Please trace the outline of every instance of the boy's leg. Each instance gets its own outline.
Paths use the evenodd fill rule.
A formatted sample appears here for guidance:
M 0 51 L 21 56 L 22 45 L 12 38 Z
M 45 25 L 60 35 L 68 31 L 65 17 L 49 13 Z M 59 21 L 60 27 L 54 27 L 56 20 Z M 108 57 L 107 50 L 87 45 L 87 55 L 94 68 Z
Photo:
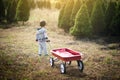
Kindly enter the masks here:
M 43 44 L 39 43 L 39 47 L 38 54 L 41 56 L 43 48 L 42 49 L 42 45 Z
M 44 54 L 47 55 L 48 55 L 47 49 L 46 42 L 44 42 L 42 43 Z

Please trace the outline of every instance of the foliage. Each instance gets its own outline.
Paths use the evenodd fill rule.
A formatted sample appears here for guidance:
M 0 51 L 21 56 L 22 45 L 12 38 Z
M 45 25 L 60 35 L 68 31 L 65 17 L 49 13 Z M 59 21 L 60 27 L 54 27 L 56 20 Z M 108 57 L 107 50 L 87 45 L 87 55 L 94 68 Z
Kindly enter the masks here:
M 40 8 L 44 8 L 51 9 L 51 4 L 50 0 L 39 0 L 41 1 L 37 1 L 37 6 Z
M 97 35 L 103 35 L 104 34 L 105 26 L 105 22 L 104 18 L 105 16 L 103 12 L 102 3 L 100 0 L 97 0 L 94 6 L 91 16 L 91 21 L 93 28 L 93 33 Z
M 49 9 L 51 9 L 51 4 L 50 0 L 47 0 L 46 2 L 46 6 L 45 7 Z
M 15 17 L 16 13 L 16 8 L 19 0 L 12 0 L 8 7 L 7 12 L 7 21 L 11 23 L 11 22 L 15 22 L 16 21 Z
M 102 5 L 103 13 L 105 14 L 109 4 L 110 3 L 106 0 L 102 0 Z
M 61 23 L 64 11 L 65 7 L 65 4 L 61 9 L 59 14 L 58 23 L 58 27 L 61 27 Z
M 56 9 L 60 9 L 61 7 L 61 3 L 60 2 L 56 2 L 55 7 Z
M 17 7 L 16 15 L 16 19 L 19 21 L 23 21 L 23 22 L 28 20 L 29 18 L 30 12 L 29 3 L 28 5 L 28 0 L 20 0 Z
M 75 19 L 75 25 L 70 29 L 70 33 L 73 35 L 78 37 L 83 36 L 88 36 L 88 38 L 91 34 L 92 27 L 90 26 L 89 15 L 86 4 L 83 4 L 79 11 L 78 12 Z
M 43 8 L 43 6 L 44 2 L 42 1 L 37 1 L 37 4 L 38 8 Z
M 31 9 L 35 9 L 36 5 L 34 0 L 30 0 L 29 2 L 30 6 Z
M 88 10 L 89 15 L 91 16 L 92 11 L 96 0 L 87 0 L 86 3 Z
M 112 22 L 114 15 L 115 17 L 116 11 L 116 3 L 114 2 L 110 2 L 106 11 L 105 17 L 106 27 L 106 31 L 109 33 L 110 29 L 109 31 L 110 24 Z M 107 31 L 107 30 L 108 30 L 108 31 Z
M 0 23 L 1 21 L 5 16 L 5 8 L 3 2 L 3 0 L 0 0 Z
M 80 8 L 82 4 L 82 1 L 80 0 L 76 0 L 75 4 L 74 4 L 71 16 L 70 21 L 71 19 L 70 23 L 71 25 L 69 26 L 74 26 L 75 18 L 76 15 Z
M 61 23 L 60 27 L 64 29 L 65 32 L 68 32 L 71 26 L 70 25 L 70 17 L 71 15 L 74 2 L 74 0 L 68 0 L 64 10 L 64 12 L 62 16 Z
M 3 0 L 3 1 L 5 8 L 6 9 L 7 9 L 12 0 Z
M 80 6 L 81 6 L 81 2 L 77 2 L 78 1 L 82 1 L 82 5 L 83 3 L 87 5 L 87 7 L 90 19 L 90 23 L 92 27 L 92 33 L 95 35 L 105 36 L 114 34 L 115 35 L 119 35 L 119 30 L 120 30 L 118 26 L 119 26 L 119 22 L 120 22 L 119 18 L 119 14 L 120 8 L 119 10 L 120 1 L 116 0 L 71 0 L 76 2 L 72 7 L 72 4 L 70 7 L 71 2 L 70 4 L 70 1 L 67 1 L 67 3 L 64 9 L 61 9 L 59 16 L 59 19 L 58 26 L 62 28 L 66 31 L 68 31 L 71 27 L 70 33 L 75 33 L 72 31 L 75 31 L 76 32 L 74 27 L 72 26 L 74 26 L 76 22 L 75 23 L 75 18 Z M 84 14 L 84 12 L 81 12 L 81 14 Z M 116 12 L 116 7 L 117 7 L 117 11 Z M 72 12 L 71 14 L 71 10 L 72 8 Z M 118 6 L 116 6 L 117 4 Z M 84 22 L 84 19 L 83 20 Z
M 113 18 L 109 28 L 110 32 L 110 34 L 116 36 L 120 36 L 120 1 L 117 6 L 117 8 L 115 16 Z

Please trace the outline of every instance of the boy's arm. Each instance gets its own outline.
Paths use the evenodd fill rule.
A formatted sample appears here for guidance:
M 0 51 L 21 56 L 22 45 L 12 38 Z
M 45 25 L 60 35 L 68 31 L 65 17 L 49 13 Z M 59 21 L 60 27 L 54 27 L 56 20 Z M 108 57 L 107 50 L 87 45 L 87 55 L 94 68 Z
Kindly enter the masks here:
M 37 29 L 36 36 L 36 41 L 38 41 L 39 37 L 39 33 Z
M 46 42 L 50 42 L 50 40 L 48 38 L 46 30 L 45 30 L 44 34 L 45 36 Z
M 44 33 L 46 39 L 48 39 L 47 33 L 46 29 Z

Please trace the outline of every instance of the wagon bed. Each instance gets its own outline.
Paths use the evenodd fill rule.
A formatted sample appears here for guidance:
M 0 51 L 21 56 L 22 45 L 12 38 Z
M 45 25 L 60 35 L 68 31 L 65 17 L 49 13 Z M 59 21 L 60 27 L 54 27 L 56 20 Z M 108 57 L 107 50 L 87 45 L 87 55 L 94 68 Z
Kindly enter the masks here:
M 78 69 L 82 72 L 84 68 L 84 66 L 82 60 L 82 56 L 81 58 L 82 55 L 83 54 L 76 51 L 66 48 L 58 48 L 60 49 L 55 49 L 51 50 L 52 55 L 56 57 L 54 58 L 51 57 L 50 60 L 50 64 L 52 68 L 54 66 L 54 62 L 57 60 L 62 60 L 62 63 L 60 65 L 60 70 L 62 74 L 66 73 L 66 64 L 70 65 L 71 63 L 71 61 L 76 60 L 77 61 Z
M 52 55 L 53 55 L 59 59 L 63 60 L 64 61 L 69 61 L 76 60 L 80 60 L 81 58 L 81 53 L 77 52 L 67 48 L 62 48 L 60 49 L 55 49 L 51 51 Z

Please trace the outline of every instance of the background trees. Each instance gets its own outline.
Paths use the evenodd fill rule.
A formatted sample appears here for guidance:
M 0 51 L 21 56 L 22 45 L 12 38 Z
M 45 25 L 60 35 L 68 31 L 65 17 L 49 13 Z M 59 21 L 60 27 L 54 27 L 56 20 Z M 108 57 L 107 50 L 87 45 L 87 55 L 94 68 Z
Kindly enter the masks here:
M 45 0 L 0 0 L 0 22 L 2 21 L 11 23 L 19 21 L 23 21 L 23 22 L 28 20 L 29 19 L 30 11 L 31 9 L 35 9 L 37 7 L 40 9 L 50 9 L 54 7 L 54 9 L 56 8 L 61 11 L 60 12 L 58 22 L 58 27 L 63 28 L 63 30 L 67 32 L 72 34 L 73 36 L 73 33 L 78 34 L 78 31 L 82 31 L 82 32 L 82 34 L 86 34 L 87 31 L 83 31 L 82 30 L 81 27 L 85 28 L 87 27 L 83 27 L 84 26 L 80 24 L 88 25 L 87 26 L 88 30 L 87 28 L 86 30 L 92 31 L 88 33 L 90 33 L 93 35 L 101 35 L 99 36 L 108 35 L 114 35 L 119 36 L 120 34 L 119 35 L 120 27 L 119 29 L 120 23 L 119 25 L 120 21 L 120 1 L 118 0 L 65 0 Z M 82 4 L 86 5 L 85 11 L 86 9 L 88 13 L 87 16 L 82 16 L 78 18 L 78 13 L 81 9 L 82 10 L 79 14 L 81 15 L 86 14 L 82 8 L 85 8 L 80 6 L 84 5 Z M 87 23 L 87 19 L 89 15 L 89 21 Z M 74 27 L 78 24 L 80 25 L 78 27 Z M 53 1 L 55 3 L 50 3 Z M 76 31 L 77 29 L 77 33 Z M 87 36 L 89 35 L 85 35 Z M 85 22 L 86 20 L 86 23 Z M 89 29 L 90 27 L 90 30 Z
M 4 22 L 11 23 L 13 23 L 19 21 L 23 21 L 23 22 L 28 20 L 29 19 L 30 11 L 31 9 L 35 9 L 37 7 L 41 8 L 39 9 L 44 8 L 51 9 L 51 4 L 50 0 L 35 0 L 37 1 L 33 0 L 0 0 L 0 22 L 4 20 Z
M 91 16 L 91 21 L 93 29 L 93 34 L 95 34 L 100 35 L 104 33 L 105 27 L 105 16 L 103 12 L 103 9 L 101 5 L 103 5 L 102 1 L 98 0 L 97 0 L 94 6 Z
M 73 34 L 71 35 L 76 35 L 80 37 L 83 36 L 83 35 L 88 37 L 87 33 L 88 34 L 101 36 L 105 36 L 109 35 L 109 36 L 113 35 L 120 36 L 119 32 L 120 30 L 120 28 L 117 26 L 120 26 L 120 15 L 119 17 L 120 13 L 120 1 L 116 0 L 107 0 L 109 1 L 103 0 L 74 0 L 76 1 L 72 0 L 72 1 L 76 2 L 75 3 L 73 7 L 72 5 L 67 8 L 69 3 L 69 5 L 70 5 L 69 0 L 65 5 L 65 8 L 60 10 L 59 20 L 58 25 L 64 29 L 64 30 L 68 30 L 70 29 L 69 33 Z M 87 9 L 84 7 L 80 7 L 82 4 L 83 6 L 83 4 L 87 6 Z M 71 15 L 70 22 L 69 20 L 70 14 Z M 85 10 L 88 10 L 88 13 L 87 14 Z M 88 16 L 86 15 L 89 15 L 89 19 L 88 21 Z M 78 16 L 79 13 L 79 18 Z M 71 10 L 72 8 L 72 12 Z M 82 9 L 83 8 L 85 9 Z M 84 16 L 85 15 L 87 16 Z
M 35 3 L 37 3 L 38 8 L 41 8 L 39 9 L 44 8 L 51 9 L 51 4 L 50 0 L 39 0 Z
M 3 0 L 0 0 L 0 22 L 4 19 L 5 15 L 5 7 L 3 3 Z
M 56 2 L 55 5 L 55 6 L 56 9 L 60 9 L 61 7 L 61 3 L 60 2 Z
M 89 15 L 91 16 L 92 11 L 96 0 L 87 0 L 86 3 L 88 10 Z
M 76 15 L 80 8 L 82 4 L 82 1 L 80 0 L 76 0 L 73 6 L 72 13 L 70 18 L 70 22 L 71 26 L 74 26 L 75 18 Z
M 88 36 L 92 33 L 91 32 L 92 27 L 90 26 L 89 15 L 86 4 L 83 4 L 81 8 L 76 15 L 75 22 L 75 24 L 73 28 L 71 28 L 70 33 L 75 36 Z
M 7 10 L 7 16 L 6 14 L 7 21 L 11 23 L 16 21 L 15 17 L 16 13 L 16 8 L 19 0 L 12 0 L 9 4 Z
M 35 9 L 36 8 L 36 4 L 34 0 L 29 0 L 30 7 L 31 9 Z
M 16 19 L 19 21 L 23 21 L 23 24 L 25 20 L 26 22 L 29 18 L 30 13 L 30 9 L 29 4 L 27 0 L 20 0 L 17 7 L 16 12 Z
M 109 1 L 108 6 L 106 10 L 105 15 L 106 28 L 106 32 L 109 36 L 110 31 L 111 33 L 110 27 L 114 17 L 116 16 L 116 2 L 110 2 Z
M 61 29 L 62 24 L 61 26 L 62 22 L 61 24 L 63 16 L 65 7 L 65 5 L 61 8 L 58 20 L 58 28 L 59 26 Z
M 74 0 L 67 0 L 67 1 L 64 11 L 60 13 L 63 13 L 60 24 L 61 29 L 62 28 L 67 32 L 68 32 L 71 26 L 70 23 L 70 19 L 71 15 L 74 2 Z
M 110 32 L 109 30 L 109 35 L 116 36 L 120 36 L 120 2 L 117 2 L 117 4 L 115 12 L 116 12 L 112 19 L 111 23 L 110 24 L 109 28 Z

